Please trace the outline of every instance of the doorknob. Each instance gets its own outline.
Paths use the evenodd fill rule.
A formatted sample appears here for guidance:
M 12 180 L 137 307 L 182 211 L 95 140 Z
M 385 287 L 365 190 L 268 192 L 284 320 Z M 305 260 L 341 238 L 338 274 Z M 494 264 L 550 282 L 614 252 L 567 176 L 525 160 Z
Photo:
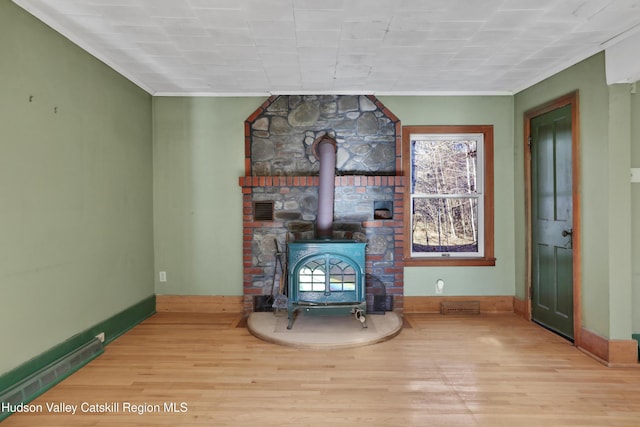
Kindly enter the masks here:
M 568 230 L 564 230 L 562 231 L 562 235 L 563 237 L 572 236 L 573 232 L 572 234 L 572 229 Z

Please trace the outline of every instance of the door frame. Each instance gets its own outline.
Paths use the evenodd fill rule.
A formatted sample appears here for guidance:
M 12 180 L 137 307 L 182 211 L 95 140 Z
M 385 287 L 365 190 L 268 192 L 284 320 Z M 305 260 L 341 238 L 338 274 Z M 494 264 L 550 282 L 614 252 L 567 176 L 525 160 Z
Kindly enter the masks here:
M 530 148 L 531 120 L 536 117 L 567 105 L 571 105 L 572 135 L 572 203 L 573 227 L 572 245 L 573 251 L 573 328 L 574 346 L 581 347 L 581 327 L 582 323 L 581 286 L 582 282 L 581 271 L 581 222 L 580 173 L 579 92 L 576 90 L 537 107 L 532 108 L 524 113 L 524 163 L 525 209 L 526 238 L 525 243 L 526 261 L 525 265 L 526 283 L 526 291 L 525 318 L 532 321 L 532 303 L 531 299 L 532 289 L 532 224 L 531 211 L 532 203 L 531 174 L 531 152 Z

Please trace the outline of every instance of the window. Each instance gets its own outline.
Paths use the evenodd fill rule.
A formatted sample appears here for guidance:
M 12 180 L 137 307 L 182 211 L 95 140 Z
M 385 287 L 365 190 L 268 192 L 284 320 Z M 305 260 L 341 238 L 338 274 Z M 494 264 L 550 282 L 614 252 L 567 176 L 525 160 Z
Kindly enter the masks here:
M 493 250 L 493 126 L 403 126 L 403 167 L 409 179 L 405 192 L 405 243 L 404 252 L 406 265 L 460 265 L 489 266 L 496 265 Z

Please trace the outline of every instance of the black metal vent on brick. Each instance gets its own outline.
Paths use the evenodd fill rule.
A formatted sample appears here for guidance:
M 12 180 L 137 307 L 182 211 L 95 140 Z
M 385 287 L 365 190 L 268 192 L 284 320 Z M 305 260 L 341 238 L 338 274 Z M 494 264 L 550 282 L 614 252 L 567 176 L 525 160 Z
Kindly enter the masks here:
M 254 214 L 254 221 L 274 221 L 274 201 L 256 201 L 253 206 Z

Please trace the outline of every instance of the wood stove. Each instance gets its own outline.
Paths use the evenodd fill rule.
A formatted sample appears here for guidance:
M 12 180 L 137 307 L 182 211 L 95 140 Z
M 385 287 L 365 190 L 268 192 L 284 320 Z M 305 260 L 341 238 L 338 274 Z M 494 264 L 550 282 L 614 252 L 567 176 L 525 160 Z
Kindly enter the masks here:
M 366 328 L 365 263 L 365 251 L 366 243 L 346 240 L 327 240 L 292 241 L 288 246 L 288 329 L 292 328 L 297 312 L 302 311 L 309 315 L 354 315 Z

